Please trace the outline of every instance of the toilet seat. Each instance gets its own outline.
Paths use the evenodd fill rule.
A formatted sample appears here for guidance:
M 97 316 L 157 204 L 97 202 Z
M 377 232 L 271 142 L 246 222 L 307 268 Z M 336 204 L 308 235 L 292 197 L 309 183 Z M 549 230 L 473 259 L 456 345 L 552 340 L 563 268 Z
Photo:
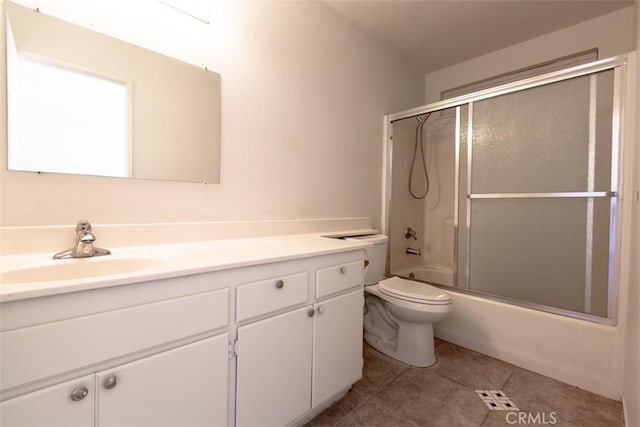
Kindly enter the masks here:
M 438 288 L 424 283 L 397 277 L 393 277 L 379 282 L 378 289 L 384 294 L 407 301 L 424 304 L 435 305 L 445 305 L 451 303 L 451 296 Z

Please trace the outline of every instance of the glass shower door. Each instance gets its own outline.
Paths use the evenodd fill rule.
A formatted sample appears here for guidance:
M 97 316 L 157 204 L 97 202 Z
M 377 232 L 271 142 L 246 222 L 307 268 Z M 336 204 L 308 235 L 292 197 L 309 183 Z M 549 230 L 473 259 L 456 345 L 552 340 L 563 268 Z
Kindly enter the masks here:
M 458 237 L 458 281 L 465 282 L 468 289 L 505 298 L 606 317 L 609 305 L 608 293 L 610 277 L 610 236 L 613 232 L 616 200 L 616 148 L 613 141 L 614 71 L 607 71 L 570 79 L 469 103 L 468 138 L 461 143 L 459 212 L 461 228 Z

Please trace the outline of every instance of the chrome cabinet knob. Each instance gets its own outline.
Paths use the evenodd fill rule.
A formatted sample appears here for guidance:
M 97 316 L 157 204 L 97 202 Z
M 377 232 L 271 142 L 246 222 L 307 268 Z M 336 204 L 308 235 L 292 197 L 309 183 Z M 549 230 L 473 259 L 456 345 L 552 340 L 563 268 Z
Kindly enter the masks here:
M 87 387 L 83 386 L 82 386 L 75 389 L 71 392 L 70 397 L 72 401 L 80 401 L 87 397 L 87 396 L 89 392 Z
M 275 285 L 277 289 L 279 289 L 283 288 L 284 284 L 284 281 L 283 280 L 279 280 L 277 281 L 276 281 Z
M 309 317 L 313 317 L 315 313 L 315 310 L 313 309 L 309 309 L 307 313 Z
M 110 390 L 114 388 L 118 385 L 119 381 L 119 377 L 117 375 L 113 375 L 106 378 L 103 383 L 103 387 L 108 390 Z
M 317 309 L 318 314 L 323 314 L 325 310 L 324 306 L 319 306 Z
M 345 274 L 346 272 L 346 267 L 342 266 L 343 267 L 340 267 L 339 271 L 341 274 Z

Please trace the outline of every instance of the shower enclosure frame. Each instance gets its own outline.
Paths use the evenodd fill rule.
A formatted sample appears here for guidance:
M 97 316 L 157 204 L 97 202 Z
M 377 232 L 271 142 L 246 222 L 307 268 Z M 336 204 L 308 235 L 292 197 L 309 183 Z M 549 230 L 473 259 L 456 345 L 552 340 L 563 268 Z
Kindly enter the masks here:
M 404 119 L 455 107 L 454 170 L 454 247 L 453 274 L 454 286 L 436 285 L 441 288 L 528 308 L 602 324 L 613 325 L 617 323 L 618 272 L 620 239 L 617 233 L 622 222 L 619 207 L 622 145 L 621 132 L 623 94 L 622 89 L 625 79 L 627 55 L 616 56 L 548 73 L 403 111 L 385 116 L 384 138 L 385 144 L 384 156 L 385 168 L 383 175 L 383 198 L 382 213 L 384 232 L 388 235 L 391 228 L 392 174 L 393 148 L 393 122 Z M 578 77 L 590 75 L 607 70 L 613 70 L 613 101 L 611 147 L 611 179 L 609 191 L 603 191 L 536 193 L 515 193 L 475 194 L 471 193 L 472 168 L 473 106 L 475 102 Z M 598 198 L 610 198 L 609 250 L 607 292 L 607 317 L 600 316 L 511 298 L 469 289 L 470 255 L 471 199 L 495 199 L 518 198 L 583 198 L 592 200 Z M 458 287 L 459 256 L 460 162 L 461 132 L 461 108 L 467 105 L 467 192 L 465 205 L 466 249 L 466 264 L 464 282 L 467 287 Z

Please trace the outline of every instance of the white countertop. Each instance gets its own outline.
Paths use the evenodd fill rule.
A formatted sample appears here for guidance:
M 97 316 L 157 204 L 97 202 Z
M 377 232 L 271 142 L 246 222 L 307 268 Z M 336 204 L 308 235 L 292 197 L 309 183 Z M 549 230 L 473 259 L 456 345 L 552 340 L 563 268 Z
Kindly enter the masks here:
M 108 248 L 112 254 L 107 256 L 61 260 L 53 260 L 52 256 L 55 250 L 44 253 L 0 257 L 0 273 L 42 266 L 67 264 L 70 268 L 79 263 L 96 263 L 107 260 L 128 259 L 159 260 L 158 265 L 131 272 L 61 280 L 14 283 L 0 283 L 0 302 L 11 301 L 148 281 L 202 273 L 300 258 L 348 251 L 365 247 L 367 242 L 349 241 L 325 237 L 322 233 L 253 238 L 233 239 L 189 243 L 113 248 Z M 364 234 L 361 229 L 358 234 Z

